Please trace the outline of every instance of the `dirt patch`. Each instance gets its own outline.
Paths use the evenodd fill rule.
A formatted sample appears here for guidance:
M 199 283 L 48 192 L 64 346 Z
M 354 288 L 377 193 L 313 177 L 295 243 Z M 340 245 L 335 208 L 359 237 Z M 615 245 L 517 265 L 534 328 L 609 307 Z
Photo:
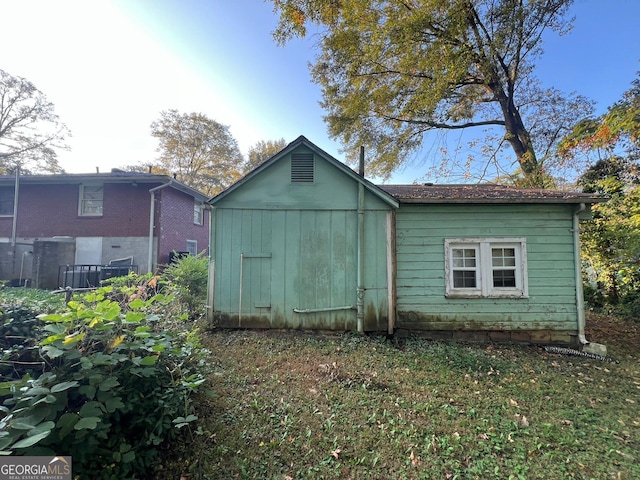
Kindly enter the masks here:
M 626 349 L 637 349 L 640 345 L 640 324 L 630 320 L 623 320 L 615 317 L 589 313 L 587 317 L 585 329 L 586 336 L 589 341 L 602 343 L 608 346 L 617 346 Z

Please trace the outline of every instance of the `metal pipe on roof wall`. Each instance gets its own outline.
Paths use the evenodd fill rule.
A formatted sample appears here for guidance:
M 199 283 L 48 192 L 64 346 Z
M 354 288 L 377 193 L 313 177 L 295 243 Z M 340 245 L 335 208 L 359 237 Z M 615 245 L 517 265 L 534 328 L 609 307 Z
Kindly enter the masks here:
M 357 209 L 358 219 L 357 246 L 357 301 L 356 305 L 357 309 L 356 317 L 357 319 L 357 332 L 364 333 L 364 303 L 365 291 L 363 283 L 364 281 L 364 266 L 363 262 L 364 258 L 364 184 L 359 181 L 358 188 L 358 211 Z M 360 147 L 360 163 L 361 167 L 360 174 L 364 178 L 364 146 Z
M 14 248 L 16 244 L 17 228 L 18 203 L 19 195 L 18 196 L 19 189 L 20 167 L 17 165 L 15 175 L 14 198 L 13 218 L 12 225 L 12 229 L 11 246 Z
M 580 244 L 579 217 L 580 213 L 586 209 L 586 205 L 581 202 L 578 208 L 574 213 L 573 218 L 573 232 L 574 254 L 575 271 L 576 291 L 577 320 L 578 322 L 578 338 L 581 345 L 586 345 L 590 343 L 585 336 L 585 312 L 581 265 Z

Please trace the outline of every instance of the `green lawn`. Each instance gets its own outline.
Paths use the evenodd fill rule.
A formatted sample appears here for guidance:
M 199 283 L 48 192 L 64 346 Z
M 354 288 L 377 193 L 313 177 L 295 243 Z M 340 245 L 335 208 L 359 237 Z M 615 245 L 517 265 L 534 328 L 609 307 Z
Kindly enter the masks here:
M 167 462 L 165 478 L 266 479 L 561 479 L 640 479 L 640 354 L 640 330 L 637 325 L 603 317 L 590 317 L 588 337 L 607 345 L 610 353 L 619 363 L 550 354 L 535 346 L 474 345 L 433 342 L 413 338 L 396 340 L 350 334 L 326 337 L 298 333 L 218 332 L 205 336 L 214 367 L 209 385 L 218 395 L 215 400 L 202 401 L 199 410 L 201 433 L 194 435 L 196 444 L 182 446 L 179 460 Z

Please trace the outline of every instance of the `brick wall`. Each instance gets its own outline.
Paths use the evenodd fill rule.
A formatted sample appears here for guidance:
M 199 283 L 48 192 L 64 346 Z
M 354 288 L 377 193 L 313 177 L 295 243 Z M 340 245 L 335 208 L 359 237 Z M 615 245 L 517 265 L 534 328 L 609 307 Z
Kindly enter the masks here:
M 156 230 L 155 234 L 158 238 L 158 264 L 168 263 L 170 251 L 186 251 L 186 240 L 196 240 L 198 244 L 198 252 L 208 252 L 209 228 L 209 212 L 205 209 L 203 225 L 194 224 L 194 198 L 188 195 L 172 189 L 167 188 L 156 192 Z
M 148 190 L 158 184 L 149 184 L 134 186 L 129 183 L 104 185 L 103 215 L 98 217 L 78 216 L 79 185 L 34 185 L 24 184 L 20 186 L 17 228 L 17 236 L 23 238 L 44 238 L 56 236 L 118 236 L 122 237 L 139 236 L 148 236 L 149 222 L 150 195 Z M 12 230 L 12 217 L 0 217 L 0 237 L 10 237 Z
M 79 184 L 49 185 L 20 184 L 17 229 L 17 238 L 27 241 L 57 236 L 84 237 L 148 238 L 151 195 L 148 190 L 161 184 L 157 183 L 140 183 L 136 186 L 128 183 L 105 183 L 103 195 L 103 216 L 78 216 Z M 205 210 L 203 226 L 194 224 L 194 199 L 189 195 L 169 187 L 155 192 L 155 228 L 154 235 L 158 240 L 158 264 L 168 263 L 170 251 L 186 251 L 186 240 L 197 240 L 199 252 L 208 252 L 209 226 L 209 212 Z M 0 217 L 0 237 L 10 238 L 12 233 L 12 216 Z M 142 262 L 142 257 L 136 260 Z

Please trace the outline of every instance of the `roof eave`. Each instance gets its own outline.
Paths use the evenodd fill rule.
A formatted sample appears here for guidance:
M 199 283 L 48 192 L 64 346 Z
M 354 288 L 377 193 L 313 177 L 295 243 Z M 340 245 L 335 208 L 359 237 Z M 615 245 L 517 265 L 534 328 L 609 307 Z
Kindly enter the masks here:
M 602 203 L 609 199 L 603 198 L 596 198 L 590 197 L 588 198 L 501 198 L 489 199 L 485 198 L 481 199 L 475 198 L 431 198 L 427 199 L 405 198 L 397 198 L 400 204 L 579 204 L 583 203 L 587 204 Z

